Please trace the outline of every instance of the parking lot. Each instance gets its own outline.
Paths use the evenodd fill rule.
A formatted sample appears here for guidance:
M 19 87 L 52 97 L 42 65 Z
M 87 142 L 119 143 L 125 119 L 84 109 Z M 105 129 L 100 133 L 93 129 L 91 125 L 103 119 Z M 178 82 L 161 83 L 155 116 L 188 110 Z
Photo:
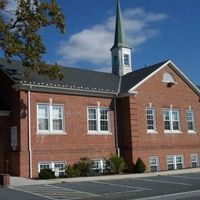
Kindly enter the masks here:
M 200 173 L 190 173 L 192 174 L 171 175 L 165 176 L 161 176 L 138 178 L 122 179 L 118 180 L 100 181 L 93 181 L 73 183 L 63 183 L 47 185 L 41 185 L 23 186 L 7 189 L 0 189 L 0 199 L 4 200 L 17 199 L 23 200 L 27 199 L 34 200 L 43 200 L 47 199 L 56 200 L 64 200 L 87 199 L 93 200 L 108 199 L 124 200 L 139 199 L 200 199 Z

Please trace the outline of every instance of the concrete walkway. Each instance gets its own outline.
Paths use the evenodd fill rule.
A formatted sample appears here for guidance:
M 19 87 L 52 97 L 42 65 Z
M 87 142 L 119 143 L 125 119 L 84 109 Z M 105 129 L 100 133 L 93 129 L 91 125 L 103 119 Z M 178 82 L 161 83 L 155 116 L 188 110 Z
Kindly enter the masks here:
M 186 169 L 169 171 L 168 171 L 152 173 L 133 174 L 114 175 L 99 176 L 87 177 L 69 178 L 56 179 L 46 180 L 36 180 L 19 177 L 10 177 L 10 187 L 15 187 L 28 185 L 32 185 L 51 184 L 60 183 L 64 182 L 68 183 L 73 182 L 95 181 L 109 180 L 126 179 L 132 178 L 130 179 L 138 178 L 149 177 L 158 176 L 162 176 L 178 174 L 196 173 L 200 172 L 200 168 L 194 168 L 190 169 Z

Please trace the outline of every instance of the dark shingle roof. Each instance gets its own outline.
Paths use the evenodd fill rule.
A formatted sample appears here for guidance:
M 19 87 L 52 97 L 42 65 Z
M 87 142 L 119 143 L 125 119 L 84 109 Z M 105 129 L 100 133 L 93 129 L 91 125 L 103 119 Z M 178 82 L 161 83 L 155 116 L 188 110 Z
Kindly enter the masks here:
M 122 77 L 121 87 L 120 92 L 123 93 L 128 92 L 131 88 L 135 86 L 144 79 L 152 73 L 159 68 L 169 60 L 165 61 L 164 61 L 160 63 L 143 68 L 132 72 L 127 74 L 126 75 Z
M 72 90 L 77 90 L 93 92 L 106 93 L 118 93 L 120 90 L 120 93 L 125 93 L 129 91 L 133 87 L 167 62 L 166 61 L 147 67 L 134 71 L 125 75 L 121 79 L 121 84 L 120 81 L 120 77 L 116 75 L 109 73 L 98 72 L 89 70 L 73 68 L 69 67 L 61 67 L 64 74 L 64 79 L 60 81 L 59 79 L 53 80 L 50 79 L 46 76 L 35 74 L 33 74 L 28 78 L 23 75 L 25 68 L 20 61 L 12 61 L 11 63 L 7 63 L 4 59 L 0 59 L 0 69 L 3 69 L 10 78 L 16 83 L 40 86 L 50 86 L 56 88 L 64 88 Z
M 62 67 L 62 70 L 64 74 L 64 79 L 60 81 L 59 79 L 53 80 L 52 80 L 45 76 L 36 74 L 33 74 L 29 77 L 28 78 L 23 75 L 24 70 L 25 72 L 25 67 L 23 67 L 21 62 L 17 61 L 12 61 L 11 63 L 7 63 L 4 59 L 0 59 L 0 68 L 3 68 L 10 78 L 12 78 L 15 83 L 20 83 L 36 85 L 40 85 L 58 87 L 59 87 L 82 90 L 105 92 L 106 93 L 116 93 L 118 90 L 119 77 L 118 76 L 113 74 L 93 71 L 89 70 L 73 68 L 69 67 Z

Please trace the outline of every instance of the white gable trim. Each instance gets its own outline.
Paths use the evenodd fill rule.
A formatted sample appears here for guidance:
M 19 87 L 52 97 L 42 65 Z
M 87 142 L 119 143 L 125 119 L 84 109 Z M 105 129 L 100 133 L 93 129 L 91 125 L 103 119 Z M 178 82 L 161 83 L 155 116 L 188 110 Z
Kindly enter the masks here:
M 146 81 L 156 74 L 158 72 L 164 68 L 165 66 L 169 64 L 170 65 L 172 66 L 169 66 L 173 68 L 171 69 L 173 69 L 188 83 L 198 95 L 200 95 L 200 91 L 197 87 L 183 72 L 170 60 L 169 60 L 156 70 L 153 72 L 148 76 L 133 87 L 127 92 L 130 93 L 134 93 L 136 89 Z
M 0 116 L 9 116 L 10 115 L 10 111 L 1 111 L 0 109 Z

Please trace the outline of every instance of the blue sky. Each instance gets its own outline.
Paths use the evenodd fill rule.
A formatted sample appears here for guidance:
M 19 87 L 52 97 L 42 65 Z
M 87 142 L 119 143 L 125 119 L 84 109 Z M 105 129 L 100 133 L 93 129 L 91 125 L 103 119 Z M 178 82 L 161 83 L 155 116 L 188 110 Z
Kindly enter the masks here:
M 134 70 L 149 65 L 168 59 L 171 59 L 195 84 L 200 84 L 200 65 L 199 67 L 200 59 L 200 0 L 121 0 L 121 7 L 128 41 L 133 48 L 133 52 L 132 57 Z M 116 0 L 58 0 L 66 19 L 67 25 L 65 34 L 61 35 L 54 27 L 49 28 L 41 32 L 47 49 L 47 53 L 43 58 L 49 63 L 57 62 L 65 66 L 70 66 L 95 70 L 110 72 L 111 68 L 111 62 L 110 49 L 114 40 L 115 14 L 116 4 Z

